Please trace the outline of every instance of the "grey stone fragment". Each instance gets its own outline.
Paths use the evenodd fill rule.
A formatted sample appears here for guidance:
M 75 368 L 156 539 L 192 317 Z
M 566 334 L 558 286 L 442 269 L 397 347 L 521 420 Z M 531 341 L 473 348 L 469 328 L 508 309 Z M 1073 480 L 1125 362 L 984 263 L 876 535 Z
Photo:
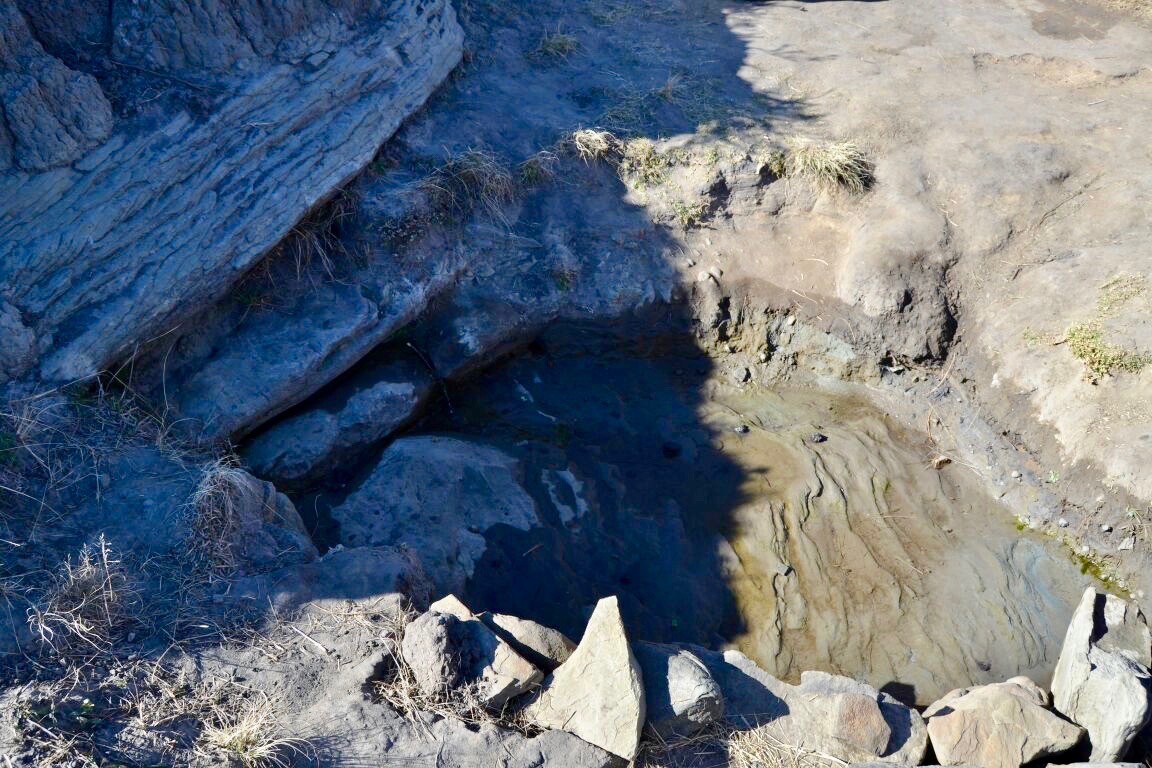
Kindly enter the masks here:
M 1042 690 L 1038 696 L 1034 685 L 1025 685 L 1021 680 L 952 691 L 925 711 L 930 740 L 938 760 L 943 764 L 971 763 L 989 768 L 1015 768 L 1038 759 L 1060 755 L 1076 746 L 1084 735 L 1083 729 L 1050 712 L 1037 700 L 1047 698 Z
M 244 458 L 257 474 L 281 482 L 293 483 L 321 476 L 356 451 L 379 442 L 414 418 L 427 400 L 432 388 L 431 377 L 422 366 L 394 365 L 374 372 L 371 380 L 358 383 L 354 392 L 324 400 L 305 412 L 285 418 L 255 437 L 243 451 Z
M 1099 763 L 1123 759 L 1139 733 L 1152 720 L 1152 673 L 1149 669 L 1152 640 L 1145 618 L 1137 605 L 1089 587 L 1085 592 L 1071 620 L 1053 678 L 1052 687 L 1055 709 L 1087 729 L 1092 748 L 1090 759 Z
M 660 737 L 691 736 L 710 724 L 723 718 L 724 708 L 723 694 L 702 661 L 689 651 L 674 646 L 640 642 L 633 644 L 633 651 L 641 670 L 644 683 L 648 727 Z
M 498 636 L 513 647 L 520 654 L 546 673 L 554 670 L 568 659 L 578 645 L 559 631 L 530 620 L 502 614 L 485 612 L 478 617 Z

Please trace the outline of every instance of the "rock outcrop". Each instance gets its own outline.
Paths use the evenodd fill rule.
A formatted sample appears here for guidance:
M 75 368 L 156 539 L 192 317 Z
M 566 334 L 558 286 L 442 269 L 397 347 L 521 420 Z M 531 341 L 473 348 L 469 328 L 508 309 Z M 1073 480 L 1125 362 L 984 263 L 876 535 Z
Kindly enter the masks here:
M 0 136 L 0 202 L 0 277 L 6 300 L 24 316 L 38 319 L 31 329 L 40 342 L 42 377 L 68 381 L 91 374 L 132 352 L 135 346 L 170 330 L 220 296 L 319 203 L 362 168 L 400 123 L 420 106 L 460 59 L 463 36 L 448 1 L 384 0 L 333 3 L 304 0 L 275 4 L 242 3 L 238 8 L 216 1 L 123 5 L 112 18 L 110 59 L 184 81 L 194 92 L 210 94 L 202 109 L 125 119 L 113 126 L 106 99 L 93 77 L 72 72 L 39 49 L 10 0 L 0 4 L 5 51 L 16 51 L 2 60 L 5 124 Z
M 1121 598 L 1089 588 L 1085 592 L 1070 622 L 1052 682 L 1054 708 L 1087 730 L 1092 749 L 1090 760 L 1098 762 L 1109 762 L 1123 759 L 1138 734 L 1152 718 L 1152 674 L 1149 669 L 1152 640 L 1146 620 L 1138 607 Z
M 291 484 L 315 478 L 332 469 L 355 452 L 372 446 L 413 419 L 427 400 L 432 388 L 431 376 L 417 363 L 408 362 L 383 367 L 374 373 L 371 381 L 357 382 L 352 393 L 336 393 L 306 412 L 285 418 L 250 441 L 244 451 L 244 457 L 255 472 L 278 483 Z
M 1006 682 L 952 691 L 924 711 L 931 744 L 941 765 L 978 765 L 984 768 L 1017 768 L 1038 759 L 1060 755 L 1076 746 L 1084 735 L 1084 730 L 1046 709 L 1047 694 L 1027 678 L 1015 678 Z
M 455 438 L 430 436 L 400 438 L 386 449 L 375 469 L 343 503 L 332 509 L 332 516 L 340 525 L 341 542 L 348 547 L 406 544 L 421 557 L 428 573 L 441 593 L 460 592 L 486 547 L 483 532 L 492 525 L 503 524 L 526 531 L 538 523 L 536 505 L 519 483 L 519 462 L 495 448 Z
M 601 599 L 595 608 L 579 645 L 570 658 L 546 679 L 539 695 L 526 709 L 525 715 L 542 727 L 561 729 L 626 760 L 632 760 L 637 753 L 646 714 L 646 699 L 640 668 L 632 652 L 615 597 Z

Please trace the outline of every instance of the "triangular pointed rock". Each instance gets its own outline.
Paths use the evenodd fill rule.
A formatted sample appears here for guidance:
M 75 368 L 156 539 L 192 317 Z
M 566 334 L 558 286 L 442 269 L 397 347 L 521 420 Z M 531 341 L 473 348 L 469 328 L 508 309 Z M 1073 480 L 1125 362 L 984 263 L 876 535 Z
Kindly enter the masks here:
M 631 650 L 620 615 L 617 598 L 611 597 L 600 600 L 593 613 L 580 643 L 569 659 L 547 678 L 539 696 L 527 709 L 527 716 L 543 727 L 565 730 L 628 761 L 636 755 L 645 718 L 645 698 L 640 668 Z

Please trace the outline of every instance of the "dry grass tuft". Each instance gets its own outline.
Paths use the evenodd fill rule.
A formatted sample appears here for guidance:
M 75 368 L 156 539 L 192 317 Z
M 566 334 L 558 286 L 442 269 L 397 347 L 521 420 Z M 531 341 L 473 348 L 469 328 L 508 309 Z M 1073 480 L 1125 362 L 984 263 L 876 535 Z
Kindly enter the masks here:
M 505 221 L 504 207 L 515 199 L 516 186 L 512 175 L 495 154 L 484 150 L 470 148 L 462 152 L 450 155 L 447 161 L 418 184 L 419 188 L 431 197 L 439 207 L 465 214 L 479 207 L 496 219 Z
M 141 603 L 140 594 L 120 560 L 115 556 L 102 534 L 94 546 L 84 546 L 74 561 L 65 562 L 40 601 L 29 609 L 29 624 L 39 641 L 59 655 L 71 655 L 88 652 L 103 653 L 109 651 L 125 629 L 134 623 Z
M 565 59 L 580 48 L 578 40 L 573 36 L 562 31 L 559 25 L 555 31 L 548 31 L 543 34 L 537 47 L 533 52 L 535 56 Z
M 621 151 L 621 141 L 609 131 L 597 129 L 580 129 L 573 132 L 570 137 L 571 143 L 579 155 L 585 162 L 610 159 Z
M 236 565 L 233 546 L 239 526 L 238 511 L 242 505 L 249 502 L 248 496 L 254 492 L 249 476 L 240 466 L 236 457 L 224 456 L 204 465 L 201 470 L 201 479 L 191 498 L 193 536 L 194 546 L 213 568 L 219 571 L 231 571 Z
M 636 762 L 637 768 L 696 768 L 702 765 L 724 765 L 730 768 L 845 768 L 846 763 L 828 755 L 788 744 L 780 740 L 770 725 L 741 729 L 726 721 L 712 724 L 693 736 L 662 738 L 651 732 L 647 732 Z
M 700 201 L 689 203 L 677 200 L 673 200 L 671 204 L 672 209 L 677 221 L 684 230 L 690 229 L 702 223 L 708 213 L 708 206 L 706 202 Z
M 218 705 L 213 709 L 203 725 L 201 740 L 204 744 L 232 755 L 246 768 L 287 768 L 297 762 L 291 758 L 308 754 L 309 745 L 306 740 L 284 737 L 275 710 L 266 695 L 262 695 L 257 701 L 249 703 L 238 711 L 229 711 Z
M 786 162 L 787 174 L 806 178 L 825 188 L 841 188 L 860 195 L 874 183 L 874 167 L 862 149 L 852 141 L 820 143 L 794 138 L 790 143 L 790 149 Z

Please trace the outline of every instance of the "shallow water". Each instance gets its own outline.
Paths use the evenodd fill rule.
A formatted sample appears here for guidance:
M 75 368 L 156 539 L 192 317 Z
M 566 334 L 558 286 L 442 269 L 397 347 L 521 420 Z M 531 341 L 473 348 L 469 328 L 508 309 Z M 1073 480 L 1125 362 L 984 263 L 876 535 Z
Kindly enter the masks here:
M 1017 532 L 1007 511 L 989 496 L 975 472 L 957 463 L 934 469 L 928 440 L 899 426 L 859 396 L 736 385 L 685 334 L 571 325 L 552 330 L 528 351 L 459 388 L 414 431 L 463 433 L 496 445 L 522 459 L 525 487 L 537 502 L 544 526 L 527 532 L 499 525 L 485 533 L 490 544 L 468 586 L 471 607 L 532 617 L 578 636 L 586 612 L 600 595 L 619 594 L 629 628 L 641 639 L 735 644 L 779 677 L 794 679 L 805 669 L 823 669 L 857 677 L 910 700 L 929 701 L 953 687 L 1025 673 L 1046 684 L 1072 608 L 1088 579 L 1054 543 Z

